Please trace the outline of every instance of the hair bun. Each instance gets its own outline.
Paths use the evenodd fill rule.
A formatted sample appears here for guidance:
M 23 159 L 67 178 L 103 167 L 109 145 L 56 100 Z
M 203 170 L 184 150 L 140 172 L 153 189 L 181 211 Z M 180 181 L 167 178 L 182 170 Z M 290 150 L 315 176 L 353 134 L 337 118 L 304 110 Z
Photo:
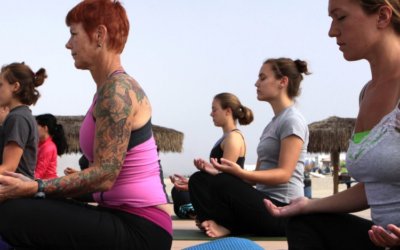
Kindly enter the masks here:
M 35 87 L 37 87 L 41 86 L 44 82 L 44 80 L 48 77 L 46 73 L 46 70 L 44 68 L 40 68 L 35 74 L 34 81 L 33 80 Z
M 303 74 L 309 75 L 310 73 L 308 72 L 307 63 L 308 62 L 304 61 L 298 59 L 293 62 L 297 65 L 296 66 L 300 73 L 305 73 Z

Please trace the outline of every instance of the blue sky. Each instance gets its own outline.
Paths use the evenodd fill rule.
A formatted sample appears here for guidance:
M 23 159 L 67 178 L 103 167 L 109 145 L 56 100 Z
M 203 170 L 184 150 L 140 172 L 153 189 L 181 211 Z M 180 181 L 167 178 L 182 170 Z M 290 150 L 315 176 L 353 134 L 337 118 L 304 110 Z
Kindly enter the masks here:
M 284 57 L 307 60 L 312 75 L 306 77 L 302 84 L 302 94 L 297 100 L 299 109 L 309 123 L 322 120 L 331 116 L 356 117 L 358 112 L 358 93 L 371 76 L 367 61 L 351 62 L 345 61 L 334 39 L 328 37 L 330 22 L 327 11 L 328 1 L 302 0 L 290 0 L 272 1 L 258 0 L 246 1 L 242 0 L 220 1 L 149 0 L 145 1 L 125 0 L 124 5 L 127 11 L 131 26 L 129 38 L 122 56 L 122 63 L 126 71 L 140 83 L 149 98 L 153 108 L 153 124 L 176 129 L 184 133 L 184 152 L 180 154 L 160 154 L 165 173 L 179 173 L 188 174 L 194 171 L 193 158 L 208 158 L 212 146 L 222 135 L 222 129 L 214 127 L 210 114 L 213 96 L 222 92 L 229 92 L 237 95 L 244 105 L 253 110 L 255 119 L 249 126 L 239 127 L 244 134 L 248 147 L 245 164 L 256 164 L 256 148 L 262 131 L 274 115 L 268 103 L 257 101 L 254 84 L 263 61 L 268 58 Z M 89 72 L 75 69 L 73 60 L 65 46 L 69 36 L 69 30 L 65 24 L 65 17 L 68 11 L 81 1 L 41 0 L 15 0 L 2 2 L 0 13 L 0 29 L 2 33 L 0 41 L 0 64 L 25 61 L 34 70 L 45 67 L 50 78 L 39 89 L 42 95 L 36 106 L 32 107 L 34 115 L 49 113 L 57 115 L 84 115 L 89 107 L 95 90 L 95 85 Z

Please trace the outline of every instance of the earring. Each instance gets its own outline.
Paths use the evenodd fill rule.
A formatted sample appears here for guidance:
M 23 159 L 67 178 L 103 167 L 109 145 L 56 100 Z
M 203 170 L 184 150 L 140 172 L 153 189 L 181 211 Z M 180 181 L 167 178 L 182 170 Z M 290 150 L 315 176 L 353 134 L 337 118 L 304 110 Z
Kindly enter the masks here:
M 102 46 L 99 42 L 97 45 L 98 47 L 102 47 Z

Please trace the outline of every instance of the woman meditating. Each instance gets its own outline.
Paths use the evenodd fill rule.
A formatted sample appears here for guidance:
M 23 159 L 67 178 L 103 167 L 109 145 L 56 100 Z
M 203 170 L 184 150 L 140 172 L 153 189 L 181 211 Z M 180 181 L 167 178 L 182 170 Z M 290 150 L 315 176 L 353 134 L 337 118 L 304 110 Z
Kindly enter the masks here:
M 39 137 L 39 142 L 38 153 L 35 171 L 35 178 L 48 179 L 57 178 L 57 155 L 59 156 L 63 155 L 66 151 L 68 147 L 67 140 L 64 133 L 63 126 L 57 123 L 56 117 L 51 114 L 44 114 L 35 117 L 38 125 Z
M 291 218 L 287 230 L 288 242 L 290 250 L 311 249 L 316 250 L 335 249 L 348 250 L 361 249 L 365 250 L 374 249 L 400 249 L 400 218 L 399 214 L 400 206 L 400 153 L 400 109 L 400 2 L 396 0 L 329 0 L 328 14 L 332 19 L 329 36 L 335 38 L 346 60 L 353 61 L 364 59 L 370 63 L 372 79 L 362 90 L 360 94 L 360 108 L 356 122 L 354 133 L 350 140 L 346 160 L 346 166 L 351 176 L 360 182 L 349 189 L 324 199 L 312 200 L 302 197 L 291 201 L 289 206 L 281 207 L 266 200 L 267 209 L 275 216 L 297 216 Z M 347 213 L 360 211 L 371 208 L 372 221 L 364 219 Z M 336 234 L 340 230 L 340 237 Z
M 246 151 L 246 146 L 244 138 L 242 134 L 237 128 L 237 121 L 241 125 L 249 125 L 253 120 L 253 114 L 250 109 L 242 105 L 240 101 L 235 95 L 228 93 L 222 93 L 215 96 L 212 103 L 212 110 L 210 115 L 213 119 L 214 125 L 222 128 L 223 135 L 215 144 L 210 153 L 210 159 L 215 157 L 218 161 L 222 158 L 231 160 L 237 163 L 242 169 L 244 166 Z M 202 159 L 195 159 L 194 164 L 201 172 L 195 173 L 197 182 L 195 185 L 196 192 L 196 197 L 194 198 L 195 206 L 200 209 L 199 214 L 194 210 L 189 193 L 188 180 L 182 176 L 175 174 L 175 176 L 170 176 L 171 181 L 174 185 L 171 193 L 174 203 L 174 210 L 176 215 L 182 218 L 196 218 L 196 214 L 201 217 L 203 213 L 201 209 L 206 208 L 205 204 L 210 200 L 208 189 L 210 181 L 218 172 L 210 163 L 206 162 Z M 205 167 L 199 167 L 204 163 Z
M 7 243 L 16 248 L 29 249 L 170 249 L 172 242 L 172 221 L 167 211 L 167 196 L 164 190 L 160 173 L 161 168 L 151 127 L 151 119 L 152 111 L 149 99 L 139 84 L 127 74 L 121 64 L 120 57 L 128 37 L 129 23 L 126 13 L 120 2 L 108 0 L 84 0 L 68 13 L 66 20 L 71 36 L 65 47 L 70 50 L 77 69 L 89 70 L 97 87 L 97 93 L 82 124 L 80 135 L 80 145 L 84 154 L 93 165 L 85 170 L 55 179 L 30 181 L 20 175 L 0 176 L 0 235 Z M 70 199 L 54 199 L 58 197 L 80 197 L 91 193 L 99 205 L 94 206 Z
M 194 208 L 198 214 L 198 227 L 211 237 L 220 237 L 232 234 L 250 233 L 265 236 L 284 236 L 287 219 L 283 218 L 274 218 L 265 208 L 262 200 L 267 199 L 278 206 L 288 204 L 291 199 L 304 196 L 303 187 L 304 162 L 308 143 L 308 127 L 305 120 L 299 111 L 293 107 L 293 102 L 300 92 L 300 83 L 303 78 L 302 74 L 308 74 L 307 63 L 303 61 L 280 58 L 266 60 L 260 69 L 259 78 L 256 83 L 258 100 L 270 103 L 275 115 L 262 133 L 257 150 L 258 157 L 256 171 L 247 171 L 243 169 L 236 163 L 223 157 L 220 164 L 216 159 L 211 157 L 211 162 L 215 169 L 224 172 L 210 178 L 210 184 L 208 190 L 209 202 L 200 204 L 201 200 L 196 198 L 205 191 L 196 187 L 203 177 L 199 174 L 194 174 L 189 180 L 189 190 Z M 201 161 L 199 168 L 208 168 L 207 162 Z M 252 187 L 257 183 L 257 189 Z
M 45 69 L 42 68 L 36 72 L 32 71 L 31 68 L 23 63 L 12 63 L 1 68 L 0 79 L 0 106 L 2 106 L 2 114 L 9 112 L 2 122 L 2 129 L 0 129 L 0 174 L 4 174 L 6 171 L 20 173 L 34 180 L 35 174 L 34 174 L 39 140 L 37 124 L 29 108 L 30 105 L 35 105 L 40 96 L 36 88 L 42 85 L 47 77 Z
M 42 85 L 47 77 L 45 69 L 42 68 L 37 72 L 32 71 L 31 68 L 23 63 L 12 63 L 1 68 L 0 79 L 0 152 L 0 175 L 9 176 L 16 172 L 33 179 L 39 139 L 37 125 L 34 118 L 31 113 L 29 106 L 36 103 L 40 96 L 39 92 L 36 88 Z M 0 233 L 0 249 L 9 249 L 9 247 L 2 239 Z

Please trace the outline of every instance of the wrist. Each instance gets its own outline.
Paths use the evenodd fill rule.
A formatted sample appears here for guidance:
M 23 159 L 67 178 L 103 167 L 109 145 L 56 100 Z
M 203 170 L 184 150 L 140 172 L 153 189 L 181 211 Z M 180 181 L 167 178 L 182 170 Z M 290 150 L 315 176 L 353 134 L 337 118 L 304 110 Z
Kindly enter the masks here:
M 244 180 L 248 180 L 248 171 L 244 171 L 246 170 L 240 168 L 237 174 L 237 177 L 240 179 Z
M 32 181 L 30 182 L 25 182 L 26 188 L 26 197 L 33 197 L 38 191 L 39 187 L 37 182 L 36 181 Z
M 306 204 L 302 210 L 301 209 L 301 214 L 308 214 L 313 213 L 312 209 L 313 205 L 312 207 L 313 202 L 317 201 L 315 200 L 311 200 L 306 197 L 305 197 L 307 200 Z
M 44 188 L 44 184 L 42 180 L 38 178 L 36 179 L 35 180 L 35 181 L 38 185 L 38 189 L 36 193 L 32 198 L 39 199 L 44 199 L 45 197 Z

